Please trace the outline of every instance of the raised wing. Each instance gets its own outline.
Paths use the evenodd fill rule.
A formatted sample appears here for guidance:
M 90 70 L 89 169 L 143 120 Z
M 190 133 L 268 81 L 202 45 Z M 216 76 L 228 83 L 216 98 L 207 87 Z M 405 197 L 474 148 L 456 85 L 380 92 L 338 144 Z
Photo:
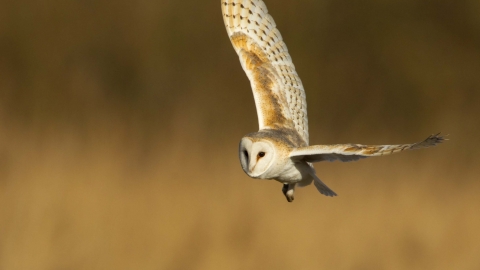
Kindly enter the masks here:
M 370 145 L 348 144 L 326 145 L 317 145 L 294 149 L 290 154 L 290 158 L 302 160 L 308 162 L 333 161 L 337 160 L 345 162 L 358 160 L 362 158 L 387 155 L 400 152 L 406 150 L 410 150 L 431 147 L 446 140 L 439 133 L 428 137 L 428 138 L 421 142 L 411 144 L 391 145 Z
M 302 83 L 296 72 L 289 53 L 280 33 L 276 28 L 275 22 L 269 14 L 264 2 L 260 0 L 222 0 L 221 3 L 224 22 L 229 36 L 235 50 L 239 56 L 241 64 L 251 83 L 256 106 L 260 129 L 289 128 L 295 129 L 308 145 L 308 123 L 305 94 Z

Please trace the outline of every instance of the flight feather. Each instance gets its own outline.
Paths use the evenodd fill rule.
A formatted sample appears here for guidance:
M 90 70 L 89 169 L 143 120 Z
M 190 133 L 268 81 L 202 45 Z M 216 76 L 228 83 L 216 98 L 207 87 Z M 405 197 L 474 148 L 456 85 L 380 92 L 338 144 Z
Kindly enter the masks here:
M 269 14 L 264 2 L 260 0 L 222 0 L 222 10 L 224 22 L 229 36 L 235 50 L 239 56 L 241 64 L 251 83 L 257 110 L 260 129 L 289 128 L 296 130 L 304 141 L 308 145 L 308 124 L 306 98 L 303 86 L 280 33 L 273 19 Z
M 423 141 L 411 144 L 385 145 L 372 145 L 350 144 L 322 145 L 316 145 L 298 148 L 292 151 L 289 156 L 294 159 L 301 159 L 308 162 L 333 161 L 337 160 L 345 162 L 358 160 L 367 157 L 387 155 L 400 152 L 407 150 L 412 150 L 431 147 L 442 142 L 446 139 L 438 133 L 430 136 Z

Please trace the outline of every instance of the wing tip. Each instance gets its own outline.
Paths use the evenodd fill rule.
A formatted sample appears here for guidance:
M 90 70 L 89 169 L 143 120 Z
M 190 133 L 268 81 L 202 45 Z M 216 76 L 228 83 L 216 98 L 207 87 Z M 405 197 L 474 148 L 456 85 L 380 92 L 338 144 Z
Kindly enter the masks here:
M 449 140 L 448 138 L 444 138 L 448 136 L 448 134 L 446 135 L 441 135 L 441 132 L 437 132 L 439 133 L 433 134 L 431 135 L 424 140 L 421 144 L 422 147 L 427 147 L 436 146 L 436 145 L 444 142 Z

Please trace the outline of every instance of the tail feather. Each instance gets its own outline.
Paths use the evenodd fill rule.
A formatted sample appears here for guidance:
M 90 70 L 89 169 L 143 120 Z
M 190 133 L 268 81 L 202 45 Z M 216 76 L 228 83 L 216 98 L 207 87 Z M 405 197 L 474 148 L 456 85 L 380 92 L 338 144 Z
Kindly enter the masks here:
M 320 193 L 326 196 L 328 196 L 332 197 L 337 196 L 337 194 L 322 182 L 315 174 L 311 174 L 313 178 L 315 186 Z

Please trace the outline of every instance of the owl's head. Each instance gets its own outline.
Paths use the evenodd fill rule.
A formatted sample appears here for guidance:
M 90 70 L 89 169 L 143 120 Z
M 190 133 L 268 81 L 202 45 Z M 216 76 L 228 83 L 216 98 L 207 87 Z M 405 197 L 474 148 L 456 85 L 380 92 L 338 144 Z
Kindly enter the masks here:
M 266 178 L 266 173 L 272 165 L 272 164 L 276 157 L 277 153 L 274 145 L 271 141 L 263 139 L 253 139 L 248 137 L 244 137 L 240 142 L 239 149 L 239 156 L 242 168 L 246 174 L 253 178 Z

